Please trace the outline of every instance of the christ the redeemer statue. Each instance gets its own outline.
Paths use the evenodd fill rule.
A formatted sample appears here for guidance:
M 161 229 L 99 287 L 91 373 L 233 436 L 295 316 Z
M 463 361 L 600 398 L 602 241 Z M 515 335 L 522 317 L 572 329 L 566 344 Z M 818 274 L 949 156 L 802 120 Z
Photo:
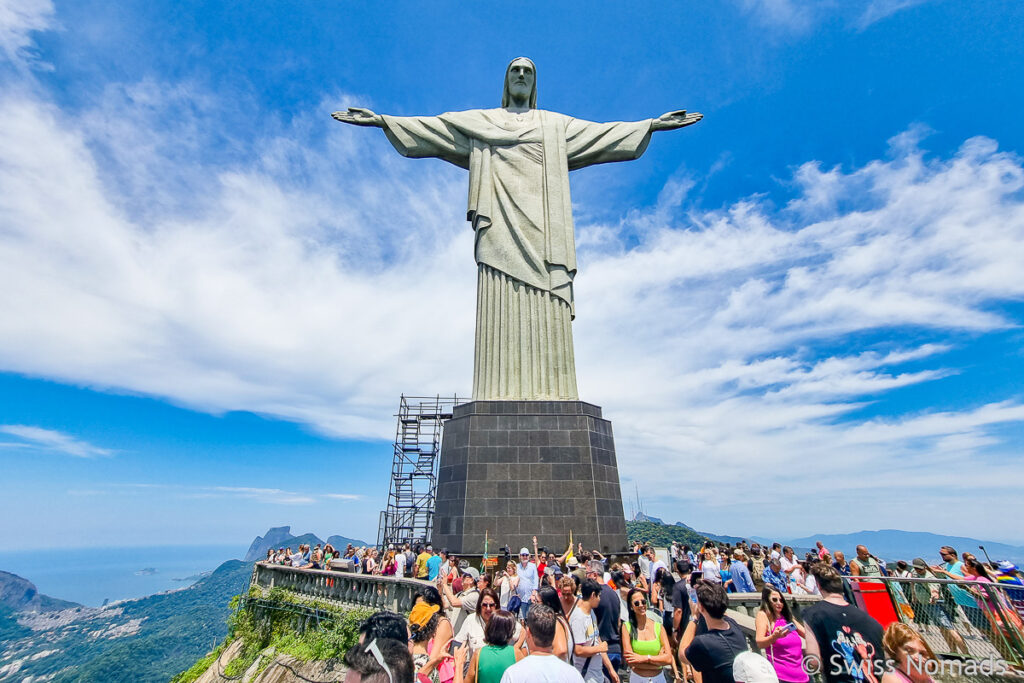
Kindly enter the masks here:
M 470 171 L 468 218 L 475 232 L 475 256 L 478 266 L 478 282 L 473 391 L 473 400 L 578 400 L 571 323 L 574 316 L 573 280 L 577 270 L 568 172 L 591 165 L 640 158 L 654 131 L 682 128 L 701 120 L 702 114 L 673 111 L 659 117 L 635 122 L 595 123 L 536 108 L 536 70 L 532 61 L 522 57 L 512 60 L 506 72 L 501 108 L 447 113 L 438 116 L 406 117 L 379 115 L 361 107 L 331 114 L 335 119 L 350 124 L 380 127 L 401 155 L 413 158 L 437 157 Z

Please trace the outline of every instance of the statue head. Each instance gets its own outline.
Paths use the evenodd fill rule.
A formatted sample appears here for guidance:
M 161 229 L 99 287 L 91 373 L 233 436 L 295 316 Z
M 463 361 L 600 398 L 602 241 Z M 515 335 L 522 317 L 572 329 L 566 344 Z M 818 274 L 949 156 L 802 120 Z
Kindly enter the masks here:
M 537 96 L 536 75 L 536 68 L 532 60 L 525 57 L 518 57 L 510 62 L 506 71 L 501 106 L 504 108 L 509 106 L 514 99 L 523 99 L 528 97 L 529 109 L 535 109 Z

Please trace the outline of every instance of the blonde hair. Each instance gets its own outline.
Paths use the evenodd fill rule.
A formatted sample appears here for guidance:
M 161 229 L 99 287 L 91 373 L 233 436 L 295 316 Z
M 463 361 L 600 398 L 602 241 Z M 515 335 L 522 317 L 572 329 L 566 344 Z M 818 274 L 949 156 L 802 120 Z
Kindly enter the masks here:
M 926 640 L 912 627 L 902 622 L 896 621 L 891 624 L 885 629 L 882 641 L 886 654 L 891 658 L 898 661 L 900 657 L 900 652 L 909 642 L 918 641 L 923 645 L 929 659 L 937 660 L 936 656 Z

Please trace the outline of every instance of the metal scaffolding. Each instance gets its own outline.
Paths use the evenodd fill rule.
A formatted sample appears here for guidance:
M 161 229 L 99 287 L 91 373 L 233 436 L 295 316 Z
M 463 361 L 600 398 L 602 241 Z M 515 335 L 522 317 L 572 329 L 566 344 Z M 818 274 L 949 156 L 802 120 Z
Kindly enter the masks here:
M 432 530 L 439 454 L 444 421 L 452 417 L 452 410 L 457 402 L 457 397 L 408 397 L 402 394 L 398 412 L 393 465 L 389 496 L 386 509 L 381 512 L 378 539 L 378 546 L 424 543 L 430 543 Z

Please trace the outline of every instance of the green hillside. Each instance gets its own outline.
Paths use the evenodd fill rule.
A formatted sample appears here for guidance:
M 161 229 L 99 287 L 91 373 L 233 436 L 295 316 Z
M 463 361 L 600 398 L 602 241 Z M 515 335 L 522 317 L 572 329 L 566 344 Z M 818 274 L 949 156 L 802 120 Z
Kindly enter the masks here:
M 652 544 L 658 547 L 667 547 L 673 542 L 688 545 L 692 548 L 698 548 L 709 538 L 685 526 L 667 525 L 649 521 L 626 521 L 627 536 L 630 541 L 639 541 L 646 544 Z
M 0 633 L 4 640 L 3 665 L 18 664 L 13 677 L 1 680 L 22 680 L 28 677 L 52 676 L 51 680 L 60 683 L 165 681 L 192 664 L 226 636 L 230 597 L 246 591 L 253 564 L 232 560 L 221 565 L 211 575 L 184 589 L 119 603 L 102 608 L 78 608 L 34 616 L 5 610 L 0 613 Z

